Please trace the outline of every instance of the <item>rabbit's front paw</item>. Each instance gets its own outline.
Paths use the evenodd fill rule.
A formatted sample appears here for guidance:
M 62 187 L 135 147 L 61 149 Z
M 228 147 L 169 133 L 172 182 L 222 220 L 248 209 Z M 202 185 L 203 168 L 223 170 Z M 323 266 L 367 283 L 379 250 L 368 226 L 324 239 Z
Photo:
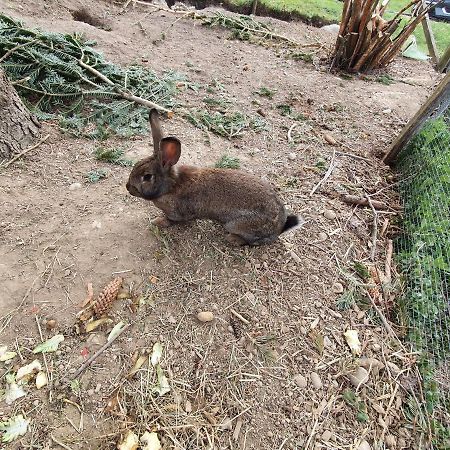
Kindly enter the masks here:
M 235 234 L 230 233 L 228 234 L 227 234 L 225 238 L 230 245 L 235 247 L 242 246 L 246 244 L 246 241 L 241 237 Z
M 167 228 L 173 225 L 173 222 L 169 220 L 166 216 L 159 216 L 151 221 L 152 224 L 159 228 Z

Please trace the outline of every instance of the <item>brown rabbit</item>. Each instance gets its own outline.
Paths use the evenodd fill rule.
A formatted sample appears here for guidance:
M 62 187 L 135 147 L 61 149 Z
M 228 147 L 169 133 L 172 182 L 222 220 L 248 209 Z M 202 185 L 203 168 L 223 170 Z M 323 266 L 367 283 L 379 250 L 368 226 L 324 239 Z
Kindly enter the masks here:
M 153 109 L 150 112 L 150 122 L 152 133 L 154 150 L 153 155 L 137 162 L 133 168 L 126 186 L 130 194 L 153 202 L 155 206 L 163 211 L 164 216 L 156 219 L 153 223 L 161 227 L 197 219 L 210 219 L 222 223 L 228 232 L 227 240 L 233 245 L 257 245 L 271 243 L 282 233 L 299 225 L 299 216 L 288 215 L 282 203 L 271 186 L 257 177 L 239 170 L 208 168 L 200 168 L 189 166 L 174 167 L 181 156 L 181 142 L 175 137 L 162 137 L 157 110 Z

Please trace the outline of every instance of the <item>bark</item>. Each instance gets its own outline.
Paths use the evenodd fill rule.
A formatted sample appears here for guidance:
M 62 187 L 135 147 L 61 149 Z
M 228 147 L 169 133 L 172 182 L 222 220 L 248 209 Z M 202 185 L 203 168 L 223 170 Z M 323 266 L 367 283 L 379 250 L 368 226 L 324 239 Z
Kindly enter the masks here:
M 40 125 L 36 118 L 29 111 L 22 102 L 16 91 L 0 67 L 0 160 L 8 160 L 28 147 L 39 134 Z

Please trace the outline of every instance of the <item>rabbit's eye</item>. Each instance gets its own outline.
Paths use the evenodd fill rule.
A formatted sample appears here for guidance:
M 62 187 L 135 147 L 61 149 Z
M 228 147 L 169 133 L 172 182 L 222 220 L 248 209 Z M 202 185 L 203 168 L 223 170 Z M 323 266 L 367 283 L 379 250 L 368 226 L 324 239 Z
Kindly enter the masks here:
M 145 174 L 143 177 L 143 181 L 151 181 L 153 178 L 153 174 Z

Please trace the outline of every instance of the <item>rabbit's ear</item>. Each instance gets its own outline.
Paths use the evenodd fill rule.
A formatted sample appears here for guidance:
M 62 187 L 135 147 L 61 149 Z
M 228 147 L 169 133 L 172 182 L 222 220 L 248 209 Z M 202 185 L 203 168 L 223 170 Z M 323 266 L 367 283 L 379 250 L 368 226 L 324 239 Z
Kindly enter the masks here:
M 156 109 L 152 109 L 149 114 L 149 119 L 152 133 L 154 152 L 155 155 L 159 152 L 161 137 L 162 139 L 162 134 L 159 119 L 159 115 L 157 110 Z
M 181 142 L 177 138 L 173 137 L 168 137 L 161 139 L 159 147 L 160 151 L 161 165 L 162 163 L 163 168 L 167 168 L 176 164 L 180 158 L 181 152 Z

